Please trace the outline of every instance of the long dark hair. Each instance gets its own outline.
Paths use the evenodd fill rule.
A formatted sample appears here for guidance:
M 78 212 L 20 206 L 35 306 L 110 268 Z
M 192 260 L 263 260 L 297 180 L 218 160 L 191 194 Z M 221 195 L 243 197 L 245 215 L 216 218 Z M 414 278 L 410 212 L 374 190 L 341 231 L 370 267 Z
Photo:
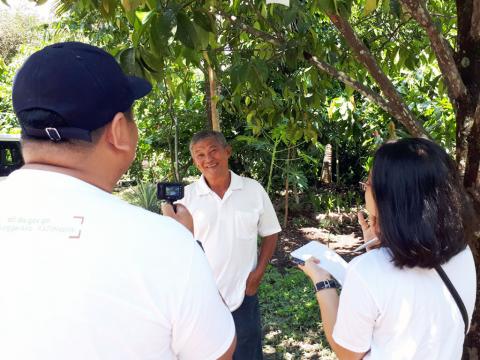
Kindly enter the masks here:
M 465 193 L 453 161 L 441 147 L 428 140 L 417 138 L 410 138 L 384 144 L 376 151 L 371 176 L 372 189 L 378 212 L 377 220 L 380 231 L 379 236 L 383 246 L 391 252 L 394 264 L 399 267 L 415 267 L 432 268 L 446 262 L 466 247 L 466 240 L 464 228 L 466 217 L 470 210 Z

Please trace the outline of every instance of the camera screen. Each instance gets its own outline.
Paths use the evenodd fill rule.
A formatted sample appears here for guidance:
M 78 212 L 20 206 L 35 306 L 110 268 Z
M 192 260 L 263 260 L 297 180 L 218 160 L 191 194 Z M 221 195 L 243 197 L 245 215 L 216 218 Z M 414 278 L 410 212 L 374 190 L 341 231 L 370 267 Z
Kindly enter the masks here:
M 176 186 L 166 186 L 165 189 L 165 195 L 169 197 L 175 197 L 179 196 L 179 192 L 180 192 L 178 187 Z
M 184 197 L 184 184 L 180 183 L 159 182 L 157 185 L 157 198 L 160 200 L 165 200 L 170 202 L 174 202 Z

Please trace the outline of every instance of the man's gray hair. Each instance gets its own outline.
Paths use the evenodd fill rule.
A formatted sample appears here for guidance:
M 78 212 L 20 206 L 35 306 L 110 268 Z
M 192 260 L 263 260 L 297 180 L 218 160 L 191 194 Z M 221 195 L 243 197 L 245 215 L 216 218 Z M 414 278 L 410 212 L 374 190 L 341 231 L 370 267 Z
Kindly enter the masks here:
M 190 143 L 189 150 L 190 148 L 190 153 L 192 153 L 193 146 L 199 142 L 204 140 L 206 139 L 213 138 L 224 148 L 228 146 L 228 144 L 224 136 L 221 132 L 212 130 L 202 130 L 193 135 L 193 136 Z

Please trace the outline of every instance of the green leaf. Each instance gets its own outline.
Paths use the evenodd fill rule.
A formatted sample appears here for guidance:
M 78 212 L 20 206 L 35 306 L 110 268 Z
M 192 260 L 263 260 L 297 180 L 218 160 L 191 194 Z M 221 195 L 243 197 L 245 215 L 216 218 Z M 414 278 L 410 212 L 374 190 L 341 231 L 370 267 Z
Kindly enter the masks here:
M 6 1 L 8 0 L 1 0 L 3 4 L 6 4 L 4 5 L 9 6 L 8 2 Z
M 236 91 L 237 87 L 241 84 L 240 74 L 239 67 L 233 66 L 230 70 L 230 77 L 231 87 L 233 91 Z
M 115 12 L 116 5 L 116 1 L 114 0 L 102 0 L 100 10 L 103 12 L 105 16 L 109 17 L 113 17 L 113 16 Z
M 135 23 L 136 24 L 140 23 L 135 14 L 135 12 L 131 11 L 130 12 L 124 11 L 124 13 L 129 23 L 135 27 Z
M 283 24 L 286 26 L 292 23 L 297 17 L 298 16 L 296 8 L 289 8 L 285 13 L 283 17 Z
M 174 12 L 172 9 L 168 9 L 162 14 L 157 16 L 152 25 L 156 28 L 158 35 L 164 37 L 162 38 L 168 39 L 171 35 L 171 31 L 174 26 L 175 26 L 176 22 L 176 17 Z
M 337 13 L 336 12 L 336 7 L 334 1 L 335 0 L 315 0 L 315 6 L 322 11 L 327 14 Z
M 364 15 L 366 16 L 372 13 L 372 12 L 376 10 L 378 3 L 377 5 L 377 0 L 366 0 L 365 3 L 364 11 Z
M 247 79 L 252 87 L 255 88 L 260 88 L 261 86 L 261 80 L 259 77 L 260 74 L 259 73 L 257 68 L 254 65 L 248 66 L 247 75 L 246 73 Z
M 141 49 L 140 47 L 140 58 L 143 64 L 147 70 L 153 73 L 159 72 L 163 70 L 164 64 L 163 58 L 160 58 L 156 56 L 150 52 L 146 49 L 142 47 Z
M 215 19 L 210 13 L 203 9 L 195 9 L 193 12 L 194 23 L 203 29 L 208 32 L 214 33 L 215 31 Z
M 133 48 L 127 48 L 120 52 L 118 56 L 120 64 L 122 68 L 127 75 L 135 75 L 136 73 L 135 62 L 136 64 L 135 55 L 135 49 Z
M 194 26 L 197 34 L 198 44 L 197 43 L 197 48 L 199 47 L 203 50 L 207 49 L 209 42 L 210 37 L 208 36 L 211 34 L 195 24 Z
M 200 67 L 201 55 L 200 56 L 201 53 L 192 49 L 187 47 L 183 47 L 181 53 L 184 57 L 187 62 L 187 66 L 190 63 L 195 65 L 196 67 Z
M 382 3 L 382 4 L 381 8 L 383 12 L 389 12 L 390 8 L 390 0 L 383 0 Z
M 268 13 L 266 3 L 262 3 L 261 8 L 261 15 L 265 18 L 269 17 L 268 16 Z
M 126 12 L 130 12 L 133 11 L 139 6 L 140 2 L 139 0 L 121 0 L 122 7 L 124 8 Z
M 172 36 L 171 30 L 175 23 L 175 16 L 172 10 L 169 9 L 162 14 L 156 14 L 151 21 L 150 34 L 149 41 L 150 39 L 150 45 L 154 53 L 157 57 L 161 58 L 168 48 L 168 39 Z
M 191 49 L 195 49 L 195 48 L 198 43 L 198 35 L 193 23 L 187 15 L 183 12 L 179 12 L 177 15 L 177 30 L 175 36 L 183 45 Z
M 157 7 L 157 1 L 155 0 L 145 0 L 145 2 L 147 6 L 150 10 L 155 10 Z
M 345 85 L 345 90 L 346 94 L 350 97 L 354 92 L 354 88 L 351 87 L 347 85 Z
M 297 59 L 298 61 L 298 48 L 296 47 L 291 47 L 286 51 L 285 58 L 286 64 L 289 69 L 293 71 L 297 70 L 298 64 Z
M 154 18 L 155 12 L 153 11 L 136 11 L 135 13 L 138 19 L 141 21 L 142 25 L 144 25 L 146 24 Z
M 183 89 L 184 97 L 185 95 L 185 100 L 187 103 L 192 99 L 193 95 L 193 93 L 188 83 L 184 83 Z
M 400 18 L 402 13 L 401 8 L 400 0 L 390 0 L 390 12 L 398 18 Z
M 246 118 L 247 123 L 251 123 L 252 119 L 256 114 L 256 112 L 257 111 L 253 110 L 249 112 Z
M 238 13 L 238 9 L 240 4 L 240 0 L 233 0 L 232 8 L 232 12 L 235 14 Z
M 350 17 L 352 9 L 353 0 L 342 0 L 342 4 L 339 7 L 339 9 L 340 15 L 347 19 Z

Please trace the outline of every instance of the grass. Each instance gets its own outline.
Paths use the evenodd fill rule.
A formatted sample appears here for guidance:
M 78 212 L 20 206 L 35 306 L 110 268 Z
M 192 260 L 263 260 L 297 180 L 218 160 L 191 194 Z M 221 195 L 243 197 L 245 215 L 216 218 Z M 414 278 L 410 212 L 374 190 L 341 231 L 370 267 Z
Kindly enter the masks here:
M 319 310 L 311 283 L 301 271 L 295 268 L 288 268 L 282 273 L 274 267 L 270 266 L 267 270 L 259 290 L 260 302 L 264 332 L 264 358 L 269 360 L 292 359 L 313 359 L 332 360 L 337 358 L 330 349 L 322 329 Z

